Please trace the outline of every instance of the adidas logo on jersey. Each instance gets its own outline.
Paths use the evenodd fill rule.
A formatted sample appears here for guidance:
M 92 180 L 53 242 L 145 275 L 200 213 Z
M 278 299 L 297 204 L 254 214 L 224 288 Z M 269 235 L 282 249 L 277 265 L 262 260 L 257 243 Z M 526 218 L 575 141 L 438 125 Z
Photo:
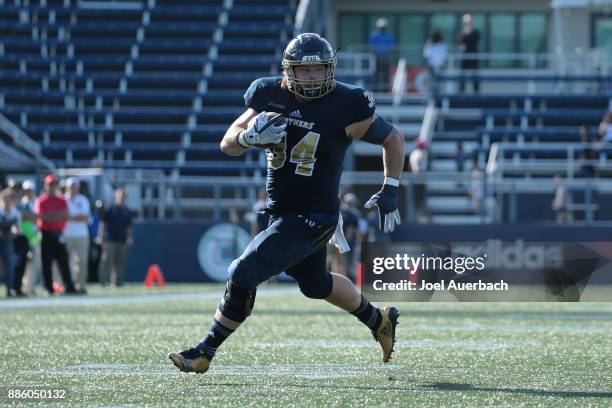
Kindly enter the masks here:
M 294 118 L 301 119 L 302 116 L 300 111 L 297 109 L 289 114 L 289 116 Z

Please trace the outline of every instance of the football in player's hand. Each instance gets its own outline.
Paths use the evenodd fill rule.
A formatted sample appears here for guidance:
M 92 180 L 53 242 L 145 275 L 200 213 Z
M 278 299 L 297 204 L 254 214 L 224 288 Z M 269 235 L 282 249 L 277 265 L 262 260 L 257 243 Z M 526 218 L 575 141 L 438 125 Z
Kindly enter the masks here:
M 279 114 L 278 112 L 265 112 L 265 114 L 267 121 L 269 121 Z M 257 116 L 255 116 L 249 121 L 248 126 L 250 127 L 254 125 L 256 120 L 257 120 Z M 286 118 L 282 117 L 275 123 L 278 125 L 282 124 L 286 122 Z
M 273 148 L 275 145 L 271 143 L 267 144 L 257 144 L 253 145 L 253 147 L 265 149 Z M 279 115 L 279 113 L 275 112 L 265 112 L 265 115 L 268 121 L 272 120 L 275 117 Z M 276 126 L 283 124 L 287 122 L 285 117 L 281 116 L 282 117 L 278 118 L 275 124 Z M 255 116 L 249 121 L 248 126 L 250 127 L 254 125 L 257 118 L 257 116 Z

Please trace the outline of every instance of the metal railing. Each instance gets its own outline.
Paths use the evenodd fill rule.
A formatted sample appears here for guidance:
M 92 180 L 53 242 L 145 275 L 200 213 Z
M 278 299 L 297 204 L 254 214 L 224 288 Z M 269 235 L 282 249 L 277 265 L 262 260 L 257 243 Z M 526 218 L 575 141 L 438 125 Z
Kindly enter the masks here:
M 100 194 L 107 183 L 124 186 L 128 191 L 128 206 L 136 210 L 139 219 L 172 220 L 195 218 L 218 222 L 229 219 L 232 210 L 246 211 L 250 210 L 257 197 L 257 191 L 265 186 L 265 177 L 258 175 L 250 177 L 210 177 L 165 175 L 161 172 L 140 170 L 128 171 L 120 170 L 75 169 L 60 173 L 63 175 L 95 175 L 99 177 L 92 193 Z M 426 183 L 430 178 L 438 180 L 464 179 L 464 175 L 455 174 L 429 174 L 415 175 L 405 173 L 401 181 L 405 193 L 402 219 L 409 221 L 414 220 L 415 214 L 412 198 L 415 184 Z M 341 180 L 341 191 L 354 190 L 365 186 L 368 194 L 374 193 L 383 182 L 384 176 L 382 171 L 344 171 Z
M 610 87 L 596 78 L 609 78 L 612 74 L 612 57 L 603 50 L 584 51 L 579 53 L 478 53 L 466 55 L 451 48 L 447 55 L 445 67 L 439 73 L 443 83 L 440 92 L 451 93 L 458 91 L 454 83 L 462 80 L 457 76 L 466 75 L 480 76 L 487 82 L 489 90 L 496 92 L 507 90 L 532 93 L 540 91 L 569 92 L 573 90 L 581 92 Z M 427 63 L 423 56 L 423 47 L 411 45 L 405 46 L 401 45 L 390 48 L 385 59 L 391 71 L 396 71 L 401 60 L 405 61 L 408 82 L 407 91 L 424 91 L 419 83 L 421 73 L 426 67 Z M 355 53 L 359 54 L 368 53 L 373 54 L 376 64 L 376 50 L 366 44 L 348 46 L 343 58 L 348 58 L 348 54 Z M 375 74 L 370 78 L 370 86 L 376 89 L 391 89 L 393 76 L 389 76 L 388 83 L 379 83 L 382 76 Z M 461 61 L 466 58 L 478 61 L 479 68 L 475 70 L 462 70 Z M 560 87 L 562 76 L 569 77 L 572 84 Z M 516 77 L 510 85 L 504 78 Z M 520 82 L 525 82 L 524 88 Z
M 533 179 L 487 179 L 487 198 L 494 204 L 492 208 L 492 222 L 497 223 L 505 222 L 510 223 L 521 222 L 518 217 L 519 207 L 519 196 L 530 195 L 540 195 L 548 192 L 552 201 L 554 194 L 555 186 L 552 178 Z M 597 221 L 599 225 L 603 220 L 611 223 L 612 219 L 597 217 L 598 204 L 594 199 L 595 193 L 612 193 L 612 180 L 604 179 L 564 179 L 563 184 L 567 190 L 568 198 L 565 206 L 569 216 L 568 221 L 572 222 L 574 212 L 584 212 L 584 222 L 588 224 Z M 574 202 L 573 196 L 580 191 L 584 198 L 581 203 Z M 507 213 L 505 219 L 503 213 Z
M 606 73 L 610 72 L 612 65 L 612 61 L 607 52 L 600 50 L 595 50 L 578 53 L 475 53 L 467 55 L 460 52 L 452 52 L 448 53 L 446 68 L 448 70 L 460 69 L 462 60 L 467 58 L 478 61 L 480 66 L 489 70 L 505 68 L 531 70 L 549 70 L 554 73 L 560 75 L 572 74 L 579 75 L 588 75 Z
M 402 102 L 404 95 L 405 97 L 407 86 L 406 62 L 403 58 L 398 61 L 397 68 L 393 80 L 392 90 L 393 100 L 393 106 L 399 106 Z
M 594 193 L 612 193 L 612 180 L 607 177 L 598 177 L 596 173 L 612 174 L 612 161 L 607 159 L 607 154 L 612 153 L 612 147 L 597 143 L 533 143 L 527 144 L 502 142 L 492 143 L 486 168 L 487 182 L 487 197 L 495 203 L 493 210 L 493 221 L 498 222 L 517 222 L 518 196 L 526 194 L 540 194 L 547 191 L 551 191 L 551 199 L 554 189 L 552 175 L 558 175 L 563 181 L 564 185 L 568 190 L 569 201 L 566 210 L 571 222 L 574 212 L 584 212 L 584 219 L 587 224 L 597 220 L 596 213 L 598 206 L 593 200 Z M 572 192 L 583 191 L 585 203 L 573 203 Z M 538 152 L 555 152 L 557 157 L 550 159 L 536 156 Z M 507 220 L 503 220 L 504 206 L 504 196 L 507 196 Z M 596 156 L 594 158 L 584 158 L 580 155 Z M 527 155 L 532 157 L 520 157 Z
M 510 69 L 514 71 L 518 69 L 529 70 L 550 70 L 558 75 L 567 74 L 585 75 L 609 73 L 612 68 L 612 57 L 606 50 L 587 50 L 571 53 L 512 53 L 498 52 L 465 54 L 458 51 L 455 46 L 449 45 L 445 67 L 446 71 L 460 70 L 462 60 L 468 58 L 479 62 L 479 67 L 487 71 Z M 391 66 L 396 66 L 400 59 L 404 58 L 409 66 L 427 66 L 426 60 L 423 56 L 423 46 L 411 45 L 398 45 L 389 48 L 388 57 Z M 358 44 L 347 47 L 346 52 L 368 52 L 376 55 L 376 50 L 368 44 Z
M 435 131 L 439 110 L 434 101 L 430 100 L 427 105 L 420 130 L 419 138 L 430 142 L 433 137 L 434 129 Z
M 485 83 L 486 87 L 481 86 L 481 92 L 485 93 L 489 91 L 495 93 L 504 92 L 533 94 L 540 92 L 549 92 L 559 94 L 594 92 L 598 93 L 610 91 L 610 76 L 612 72 L 612 61 L 606 52 L 592 51 L 579 54 L 565 54 L 543 53 L 539 54 L 519 53 L 483 53 L 469 54 L 469 59 L 478 61 L 480 67 L 475 70 L 461 69 L 461 61 L 468 56 L 458 52 L 449 53 L 445 69 L 440 73 L 443 82 L 442 91 L 446 93 L 452 93 L 457 91 L 456 83 L 475 79 Z
M 557 173 L 570 180 L 579 176 L 579 172 L 587 166 L 591 166 L 595 169 L 601 171 L 612 171 L 612 160 L 608 160 L 607 154 L 612 154 L 612 147 L 601 143 L 561 143 L 557 142 L 537 143 L 536 142 L 527 144 L 521 143 L 502 142 L 492 144 L 487 165 L 487 174 L 501 178 L 508 176 L 509 171 L 516 176 L 516 171 L 522 172 L 527 175 Z M 552 152 L 556 153 L 556 158 L 535 157 L 537 153 Z M 508 151 L 512 157 L 507 159 Z M 589 155 L 593 158 L 579 157 Z M 520 157 L 527 155 L 531 157 Z
M 339 53 L 337 56 L 337 65 L 335 73 L 338 77 L 347 76 L 362 80 L 371 77 L 376 71 L 376 61 L 375 56 L 371 53 L 363 52 L 365 53 Z

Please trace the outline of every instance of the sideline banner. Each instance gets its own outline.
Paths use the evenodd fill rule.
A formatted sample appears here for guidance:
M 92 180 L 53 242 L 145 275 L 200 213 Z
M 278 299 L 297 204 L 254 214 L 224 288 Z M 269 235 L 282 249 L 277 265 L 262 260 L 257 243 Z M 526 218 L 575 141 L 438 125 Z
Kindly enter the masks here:
M 245 226 L 228 223 L 213 224 L 192 222 L 193 223 L 149 223 L 135 224 L 134 229 L 135 238 L 134 246 L 129 250 L 128 255 L 125 281 L 131 281 L 142 282 L 150 266 L 154 264 L 159 265 L 167 282 L 226 282 L 228 265 L 240 255 L 250 240 L 250 236 Z

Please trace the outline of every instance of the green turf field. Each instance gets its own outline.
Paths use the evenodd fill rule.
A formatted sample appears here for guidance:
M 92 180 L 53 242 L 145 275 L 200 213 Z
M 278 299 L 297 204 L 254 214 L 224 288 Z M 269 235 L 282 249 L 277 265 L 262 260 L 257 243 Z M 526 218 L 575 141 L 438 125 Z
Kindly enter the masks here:
M 87 298 L 0 300 L 0 340 L 2 356 L 0 362 L 0 406 L 17 406 L 4 395 L 12 387 L 69 388 L 68 398 L 60 402 L 38 401 L 39 406 L 174 406 L 178 407 L 241 406 L 369 406 L 612 406 L 612 303 L 470 303 L 399 303 L 401 313 L 396 350 L 391 364 L 381 363 L 379 349 L 367 330 L 353 317 L 321 301 L 307 300 L 289 286 L 262 286 L 252 316 L 220 349 L 209 372 L 201 375 L 180 373 L 166 357 L 167 353 L 192 345 L 206 333 L 222 287 L 191 285 L 146 291 L 137 286 L 123 289 L 93 289 Z M 29 407 L 36 402 L 21 402 Z

